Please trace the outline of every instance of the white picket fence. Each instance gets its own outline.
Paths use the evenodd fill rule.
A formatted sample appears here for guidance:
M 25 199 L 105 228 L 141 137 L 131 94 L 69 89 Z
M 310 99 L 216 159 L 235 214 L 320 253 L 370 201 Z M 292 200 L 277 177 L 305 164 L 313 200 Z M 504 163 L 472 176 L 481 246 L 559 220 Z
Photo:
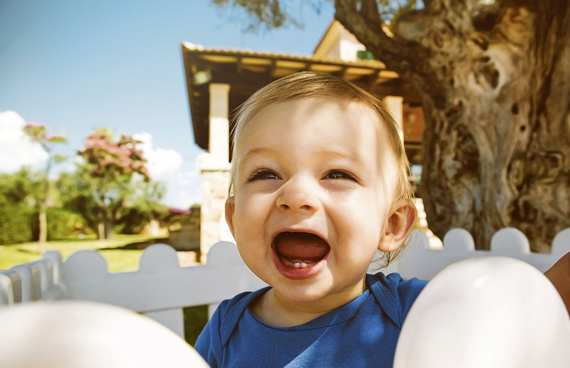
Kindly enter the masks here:
M 207 264 L 202 266 L 179 267 L 176 252 L 169 246 L 160 244 L 151 246 L 143 252 L 138 271 L 125 273 L 108 273 L 105 259 L 95 251 L 78 251 L 63 264 L 59 252 L 49 252 L 39 261 L 16 266 L 8 270 L 0 271 L 0 307 L 40 300 L 75 299 L 107 303 L 124 307 L 144 314 L 158 321 L 180 335 L 184 336 L 182 307 L 208 305 L 213 308 L 221 301 L 243 291 L 254 290 L 265 285 L 243 263 L 234 244 L 220 241 L 209 251 Z M 472 236 L 466 230 L 456 229 L 449 231 L 443 240 L 443 250 L 430 250 L 427 236 L 418 231 L 413 233 L 408 246 L 399 259 L 383 272 L 399 272 L 405 278 L 416 277 L 429 280 L 448 264 L 471 257 L 492 256 L 508 256 L 527 262 L 543 272 L 563 255 L 570 251 L 570 228 L 561 232 L 554 238 L 551 254 L 531 254 L 528 241 L 524 234 L 513 228 L 499 230 L 493 237 L 490 251 L 475 251 Z M 371 269 L 379 267 L 373 263 Z

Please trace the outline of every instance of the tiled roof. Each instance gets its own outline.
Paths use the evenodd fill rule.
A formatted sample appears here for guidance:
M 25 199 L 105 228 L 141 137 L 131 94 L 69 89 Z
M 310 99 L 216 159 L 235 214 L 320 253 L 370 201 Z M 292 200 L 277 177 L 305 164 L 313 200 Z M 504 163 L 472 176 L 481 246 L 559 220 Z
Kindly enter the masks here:
M 386 69 L 385 65 L 381 62 L 376 60 L 368 60 L 348 61 L 332 58 L 317 57 L 310 55 L 304 55 L 281 53 L 251 50 L 247 49 L 232 49 L 206 48 L 202 46 L 188 42 L 183 42 L 183 47 L 189 51 L 204 54 L 213 54 L 240 57 L 249 57 L 266 58 L 293 61 L 316 63 L 331 64 L 365 68 Z

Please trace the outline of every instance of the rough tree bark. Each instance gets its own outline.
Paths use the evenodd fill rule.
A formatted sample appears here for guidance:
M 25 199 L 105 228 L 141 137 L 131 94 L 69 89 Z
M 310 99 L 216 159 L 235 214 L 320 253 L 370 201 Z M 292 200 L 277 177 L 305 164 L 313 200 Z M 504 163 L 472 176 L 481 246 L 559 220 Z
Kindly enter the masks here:
M 421 96 L 426 117 L 422 194 L 431 228 L 441 237 L 452 227 L 463 227 L 472 233 L 478 248 L 488 248 L 494 231 L 507 226 L 517 227 L 526 234 L 534 251 L 547 251 L 555 234 L 570 225 L 570 3 L 566 0 L 504 1 L 480 0 L 426 0 L 424 9 L 401 15 L 392 27 L 393 37 L 386 35 L 380 26 L 382 22 L 374 0 L 353 1 L 335 0 L 336 18 L 362 42 L 375 56 L 410 82 Z

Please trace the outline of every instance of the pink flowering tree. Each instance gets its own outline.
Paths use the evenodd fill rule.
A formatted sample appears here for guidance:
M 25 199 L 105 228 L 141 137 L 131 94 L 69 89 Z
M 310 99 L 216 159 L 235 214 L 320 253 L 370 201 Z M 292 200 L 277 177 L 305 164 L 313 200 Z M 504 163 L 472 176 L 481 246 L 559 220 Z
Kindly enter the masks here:
M 39 234 L 38 239 L 42 252 L 48 236 L 47 215 L 47 211 L 50 201 L 51 188 L 49 178 L 51 170 L 54 164 L 64 161 L 65 157 L 54 153 L 54 146 L 66 142 L 65 137 L 54 135 L 49 135 L 45 125 L 34 123 L 27 123 L 23 129 L 24 133 L 34 142 L 40 145 L 48 155 L 48 159 L 41 175 L 41 182 L 39 190 L 35 194 L 38 213 Z
M 148 182 L 150 178 L 146 166 L 147 161 L 138 146 L 140 142 L 128 135 L 122 135 L 116 142 L 108 130 L 101 129 L 93 132 L 87 138 L 84 148 L 78 152 L 83 162 L 79 164 L 75 178 L 75 195 L 71 195 L 68 205 L 82 214 L 89 225 L 97 234 L 99 239 L 109 238 L 114 225 L 120 218 L 127 207 L 130 198 L 137 183 Z

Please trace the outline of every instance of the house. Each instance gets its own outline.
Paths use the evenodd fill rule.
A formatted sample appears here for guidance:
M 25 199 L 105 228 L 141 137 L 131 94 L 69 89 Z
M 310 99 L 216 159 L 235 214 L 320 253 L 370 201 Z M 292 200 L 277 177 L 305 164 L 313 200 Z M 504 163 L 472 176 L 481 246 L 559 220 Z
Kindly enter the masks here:
M 207 247 L 221 240 L 232 240 L 224 218 L 224 204 L 228 191 L 231 147 L 230 134 L 232 119 L 231 112 L 257 90 L 275 79 L 297 72 L 307 70 L 332 74 L 354 83 L 383 99 L 389 111 L 403 128 L 403 137 L 408 156 L 415 168 L 421 161 L 421 139 L 424 127 L 423 113 L 417 97 L 409 86 L 401 80 L 396 72 L 387 69 L 381 61 L 374 60 L 361 43 L 338 22 L 333 20 L 310 56 L 306 56 L 245 50 L 213 49 L 185 42 L 182 47 L 192 124 L 196 144 L 208 152 L 199 158 L 202 183 L 201 194 L 202 198 L 200 236 L 201 254 L 207 254 Z
M 199 241 L 200 215 L 200 208 L 198 205 L 194 205 L 189 209 L 168 208 L 168 214 L 165 221 L 168 226 L 168 238 L 163 240 L 163 243 L 170 245 L 176 250 L 179 251 L 189 252 L 190 251 L 199 252 L 200 248 Z

